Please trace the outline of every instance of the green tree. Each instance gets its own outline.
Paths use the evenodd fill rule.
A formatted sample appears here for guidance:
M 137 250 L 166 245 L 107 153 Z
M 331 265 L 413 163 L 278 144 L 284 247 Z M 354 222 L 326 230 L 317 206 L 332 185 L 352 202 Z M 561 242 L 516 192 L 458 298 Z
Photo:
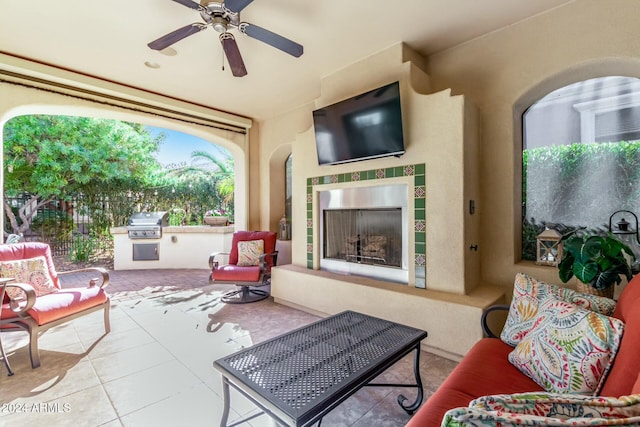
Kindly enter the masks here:
M 143 125 L 105 119 L 65 116 L 29 115 L 16 117 L 7 122 L 4 128 L 4 165 L 5 169 L 4 196 L 4 210 L 15 234 L 23 233 L 29 228 L 39 208 L 58 198 L 63 198 L 73 193 L 92 192 L 101 187 L 132 188 L 148 185 L 150 180 L 156 179 L 160 167 L 152 154 L 156 152 L 163 137 L 152 137 Z M 6 199 L 24 193 L 29 195 L 27 202 L 14 213 Z
M 225 150 L 218 148 L 220 153 L 216 154 L 205 151 L 198 150 L 191 152 L 191 157 L 193 161 L 204 160 L 210 166 L 191 166 L 177 171 L 181 176 L 200 180 L 205 179 L 213 174 L 215 178 L 215 187 L 217 192 L 221 199 L 222 205 L 218 207 L 233 213 L 234 188 L 235 181 L 234 164 L 231 155 Z

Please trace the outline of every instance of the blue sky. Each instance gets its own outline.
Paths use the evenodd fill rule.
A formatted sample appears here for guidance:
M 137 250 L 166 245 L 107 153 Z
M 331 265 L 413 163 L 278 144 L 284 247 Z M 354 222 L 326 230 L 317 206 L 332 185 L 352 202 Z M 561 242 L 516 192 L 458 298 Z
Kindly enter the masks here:
M 172 169 L 185 166 L 191 163 L 191 152 L 198 150 L 205 151 L 211 153 L 217 153 L 217 148 L 209 142 L 188 134 L 168 129 L 146 126 L 150 133 L 154 136 L 161 132 L 166 135 L 165 141 L 161 144 L 160 149 L 156 157 L 159 162 L 165 167 Z M 218 148 L 224 150 L 221 146 Z

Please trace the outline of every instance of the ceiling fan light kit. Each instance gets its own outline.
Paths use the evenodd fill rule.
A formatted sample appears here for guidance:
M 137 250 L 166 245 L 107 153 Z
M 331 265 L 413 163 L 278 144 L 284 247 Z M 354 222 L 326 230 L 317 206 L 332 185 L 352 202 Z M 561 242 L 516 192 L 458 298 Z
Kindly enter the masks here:
M 291 40 L 256 25 L 240 21 L 240 12 L 254 0 L 226 0 L 222 2 L 214 2 L 203 0 L 199 3 L 189 0 L 172 0 L 182 5 L 198 11 L 204 22 L 190 24 L 173 31 L 149 43 L 148 48 L 160 51 L 165 49 L 183 39 L 199 32 L 210 26 L 220 34 L 219 38 L 225 55 L 232 71 L 233 76 L 241 77 L 247 74 L 245 66 L 234 36 L 228 30 L 235 29 L 244 34 L 280 50 L 295 57 L 300 57 L 303 53 L 303 46 Z
M 214 17 L 214 18 L 211 25 L 214 30 L 219 33 L 224 33 L 227 31 L 228 25 L 227 27 L 227 22 L 224 18 L 220 17 Z

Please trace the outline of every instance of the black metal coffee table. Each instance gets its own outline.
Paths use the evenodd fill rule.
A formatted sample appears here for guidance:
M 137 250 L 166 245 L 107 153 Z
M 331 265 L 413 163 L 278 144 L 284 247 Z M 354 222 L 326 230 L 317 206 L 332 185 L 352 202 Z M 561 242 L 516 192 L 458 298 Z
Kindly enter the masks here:
M 420 342 L 426 337 L 428 332 L 352 311 L 345 311 L 215 361 L 214 366 L 223 376 L 224 410 L 220 426 L 229 427 L 234 426 L 266 413 L 280 423 L 291 426 L 308 426 L 318 421 L 363 386 L 415 387 L 419 391 L 416 400 L 410 404 L 405 404 L 408 399 L 399 394 L 398 402 L 407 413 L 411 414 L 422 404 L 423 392 L 419 369 Z M 370 383 L 370 381 L 394 364 L 414 349 L 414 368 L 415 384 L 404 384 Z M 263 411 L 227 425 L 230 407 L 230 386 L 255 403 Z

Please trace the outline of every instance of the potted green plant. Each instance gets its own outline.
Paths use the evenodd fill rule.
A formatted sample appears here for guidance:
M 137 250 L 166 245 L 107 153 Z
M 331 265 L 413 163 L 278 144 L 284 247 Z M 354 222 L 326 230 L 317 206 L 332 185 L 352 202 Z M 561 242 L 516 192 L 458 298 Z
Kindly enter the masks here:
M 632 277 L 632 270 L 629 262 L 634 256 L 630 248 L 622 242 L 611 235 L 602 236 L 596 235 L 573 235 L 564 241 L 564 256 L 558 267 L 560 279 L 566 284 L 574 275 L 579 281 L 578 290 L 582 292 L 611 297 L 613 296 L 614 284 L 620 284 L 623 275 L 629 281 Z

